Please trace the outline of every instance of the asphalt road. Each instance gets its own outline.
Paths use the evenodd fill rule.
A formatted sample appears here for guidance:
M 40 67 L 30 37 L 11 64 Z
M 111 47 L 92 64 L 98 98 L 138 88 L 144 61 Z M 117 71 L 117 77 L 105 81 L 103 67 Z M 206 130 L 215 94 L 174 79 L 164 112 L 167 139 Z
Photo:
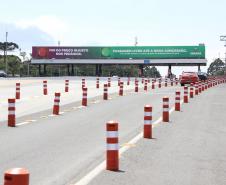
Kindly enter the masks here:
M 0 174 L 3 174 L 5 170 L 14 167 L 25 167 L 31 172 L 31 185 L 64 185 L 72 181 L 76 181 L 83 177 L 88 172 L 105 158 L 105 126 L 106 122 L 113 119 L 118 121 L 120 125 L 120 144 L 125 143 L 137 134 L 141 129 L 143 125 L 143 108 L 145 104 L 151 104 L 153 107 L 153 115 L 155 120 L 161 116 L 162 106 L 162 96 L 170 96 L 170 105 L 174 104 L 175 89 L 182 89 L 178 86 L 159 89 L 153 91 L 136 93 L 128 93 L 127 96 L 120 97 L 116 97 L 108 101 L 101 101 L 93 104 L 85 108 L 78 107 L 70 110 L 59 116 L 54 117 L 40 118 L 36 122 L 13 128 L 8 128 L 5 124 L 0 126 Z
M 90 183 L 92 185 L 109 184 L 107 185 L 126 185 L 124 184 L 135 185 L 139 184 L 146 185 L 218 185 L 222 185 L 226 184 L 226 112 L 226 105 L 225 101 L 226 97 L 226 84 L 222 84 L 217 87 L 212 88 L 191 100 L 189 104 L 183 104 L 182 108 L 182 112 L 173 112 L 171 116 L 171 124 L 161 124 L 153 130 L 155 139 L 149 140 L 141 140 L 133 147 L 128 151 L 122 155 L 120 162 L 120 172 L 113 172 L 105 170 Z

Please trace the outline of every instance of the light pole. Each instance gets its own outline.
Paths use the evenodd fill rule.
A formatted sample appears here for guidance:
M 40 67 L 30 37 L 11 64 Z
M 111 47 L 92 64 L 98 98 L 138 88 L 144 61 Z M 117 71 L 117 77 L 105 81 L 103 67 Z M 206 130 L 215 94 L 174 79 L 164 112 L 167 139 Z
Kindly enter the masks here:
M 226 49 L 226 36 L 220 36 L 220 41 L 224 41 L 225 43 L 225 45 L 224 45 Z M 225 65 L 226 63 L 226 51 L 225 53 Z
M 6 32 L 6 36 L 5 34 L 6 39 L 4 51 L 4 57 L 5 69 L 6 75 L 8 70 L 7 61 L 7 46 L 8 48 L 7 43 L 8 32 Z

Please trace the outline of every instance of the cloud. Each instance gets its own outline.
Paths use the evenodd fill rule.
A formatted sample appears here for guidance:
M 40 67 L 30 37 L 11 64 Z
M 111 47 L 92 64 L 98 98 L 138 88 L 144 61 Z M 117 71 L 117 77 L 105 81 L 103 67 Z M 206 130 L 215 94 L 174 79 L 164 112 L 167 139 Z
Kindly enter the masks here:
M 55 16 L 50 16 L 46 15 L 48 16 L 41 16 L 34 19 L 20 20 L 15 22 L 15 24 L 18 28 L 25 29 L 32 27 L 35 27 L 46 33 L 52 37 L 56 42 L 59 40 L 61 40 L 67 35 L 70 28 L 69 24 Z
M 38 28 L 39 27 L 31 26 L 33 25 L 26 27 L 18 27 L 16 24 L 12 23 L 1 23 L 0 21 L 0 27 L 6 29 L 1 29 L 0 32 L 1 38 L 0 36 L 1 41 L 5 41 L 5 31 L 9 32 L 8 33 L 8 41 L 17 43 L 22 50 L 27 52 L 31 52 L 32 46 L 37 45 L 53 45 L 54 43 L 54 39 L 52 36 Z

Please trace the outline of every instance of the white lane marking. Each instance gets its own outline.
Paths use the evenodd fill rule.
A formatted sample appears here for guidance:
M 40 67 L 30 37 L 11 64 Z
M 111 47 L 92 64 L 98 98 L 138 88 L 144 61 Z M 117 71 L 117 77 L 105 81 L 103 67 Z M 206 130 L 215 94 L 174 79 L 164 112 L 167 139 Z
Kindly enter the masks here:
M 76 183 L 70 185 L 87 185 L 89 183 L 98 175 L 106 168 L 106 160 L 105 160 L 102 162 L 96 167 L 81 179 Z M 139 140 L 143 138 L 143 132 L 140 132 L 140 133 L 128 142 L 127 145 L 122 146 L 119 151 L 119 154 L 120 156 L 130 148 L 136 144 Z M 160 123 L 162 122 L 162 117 L 161 117 L 153 123 L 153 127 L 155 127 Z M 169 114 L 171 114 L 175 109 L 175 107 L 174 106 L 170 109 Z M 181 105 L 183 102 L 184 101 L 181 101 Z
M 24 122 L 22 122 L 15 125 L 18 126 L 24 125 L 30 123 L 26 121 Z

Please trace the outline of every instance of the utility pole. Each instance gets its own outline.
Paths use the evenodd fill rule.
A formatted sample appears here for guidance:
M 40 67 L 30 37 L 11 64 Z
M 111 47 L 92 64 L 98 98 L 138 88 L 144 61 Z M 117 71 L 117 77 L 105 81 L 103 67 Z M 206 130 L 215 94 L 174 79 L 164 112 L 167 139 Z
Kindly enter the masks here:
M 224 41 L 225 43 L 224 47 L 226 48 L 226 36 L 220 36 L 220 41 Z M 225 53 L 225 65 L 226 63 L 226 51 Z
M 5 69 L 6 75 L 8 70 L 7 61 L 7 46 L 8 48 L 7 43 L 8 32 L 7 31 L 5 36 L 6 40 L 4 50 L 4 57 Z

